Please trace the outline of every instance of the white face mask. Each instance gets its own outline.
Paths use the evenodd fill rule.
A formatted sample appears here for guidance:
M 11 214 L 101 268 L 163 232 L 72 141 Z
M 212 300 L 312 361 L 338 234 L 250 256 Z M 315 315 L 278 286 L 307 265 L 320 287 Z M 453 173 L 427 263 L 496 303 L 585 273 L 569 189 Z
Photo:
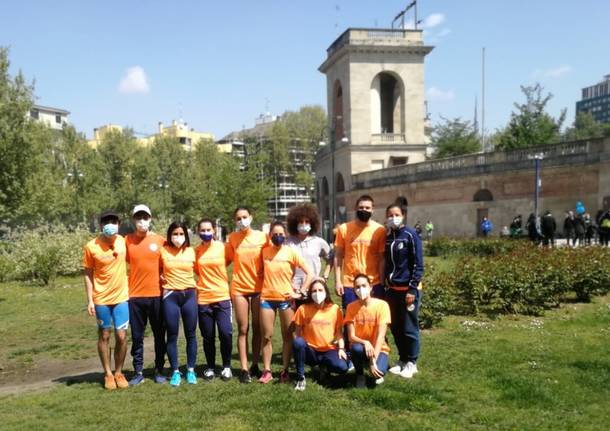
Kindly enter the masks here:
M 397 228 L 401 225 L 403 221 L 403 217 L 401 216 L 392 216 L 387 218 L 387 223 L 388 227 L 396 229 Z
M 179 235 L 174 235 L 176 236 L 172 236 L 172 242 L 175 247 L 180 248 L 184 244 L 185 240 L 185 236 Z
M 311 294 L 311 297 L 314 303 L 319 305 L 323 303 L 325 301 L 326 297 L 326 292 L 324 291 L 316 291 Z
M 149 220 L 144 219 L 140 219 L 136 221 L 136 227 L 138 231 L 142 232 L 146 232 L 149 230 L 151 221 Z
M 244 230 L 250 227 L 250 226 L 252 219 L 251 217 L 247 217 L 249 218 L 241 219 L 237 224 L 237 226 L 239 230 Z
M 359 288 L 356 288 L 354 289 L 356 294 L 359 299 L 364 300 L 369 297 L 370 293 L 370 288 L 368 287 L 363 287 Z
M 304 234 L 308 234 L 311 230 L 311 225 L 307 223 L 302 223 L 304 224 L 298 224 L 297 229 L 299 233 Z

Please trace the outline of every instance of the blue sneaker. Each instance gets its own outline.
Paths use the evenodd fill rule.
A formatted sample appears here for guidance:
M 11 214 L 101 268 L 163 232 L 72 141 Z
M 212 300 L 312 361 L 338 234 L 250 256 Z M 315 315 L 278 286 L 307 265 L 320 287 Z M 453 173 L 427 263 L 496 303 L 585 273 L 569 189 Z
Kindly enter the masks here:
M 170 382 L 170 386 L 171 385 L 175 387 L 179 386 L 181 382 L 181 373 L 178 371 L 174 371 L 171 378 Z
M 154 382 L 158 384 L 165 384 L 167 380 L 166 378 L 161 372 L 157 371 L 154 375 Z
M 144 377 L 142 373 L 137 373 L 129 382 L 129 386 L 135 386 L 139 385 L 144 382 Z
M 197 384 L 197 378 L 195 372 L 191 370 L 192 371 L 187 371 L 186 375 L 186 379 L 188 384 Z

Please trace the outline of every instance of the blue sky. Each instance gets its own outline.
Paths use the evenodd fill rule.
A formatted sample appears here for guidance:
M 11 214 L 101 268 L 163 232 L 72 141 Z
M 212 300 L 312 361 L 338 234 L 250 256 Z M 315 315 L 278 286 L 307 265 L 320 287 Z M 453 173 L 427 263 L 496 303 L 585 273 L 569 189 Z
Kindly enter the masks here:
M 158 120 L 167 123 L 181 116 L 196 130 L 211 131 L 218 137 L 244 126 L 250 127 L 267 105 L 275 114 L 307 104 L 325 104 L 325 77 L 316 70 L 325 58 L 325 49 L 346 27 L 389 27 L 392 19 L 410 0 L 367 0 L 147 1 L 25 1 L 4 3 L 0 17 L 0 45 L 9 46 L 13 72 L 21 69 L 28 79 L 35 79 L 38 103 L 68 109 L 75 127 L 91 136 L 93 127 L 109 123 L 129 125 L 139 132 L 154 133 Z M 580 88 L 599 82 L 610 70 L 610 2 L 606 0 L 511 0 L 419 0 L 419 15 L 424 21 L 426 42 L 436 47 L 426 60 L 425 85 L 433 122 L 443 116 L 473 119 L 474 99 L 481 91 L 481 47 L 487 47 L 486 125 L 489 130 L 505 125 L 515 102 L 522 100 L 518 85 L 541 82 L 554 96 L 549 109 L 554 114 L 567 107 L 569 124 L 573 119 L 575 102 L 580 96 Z

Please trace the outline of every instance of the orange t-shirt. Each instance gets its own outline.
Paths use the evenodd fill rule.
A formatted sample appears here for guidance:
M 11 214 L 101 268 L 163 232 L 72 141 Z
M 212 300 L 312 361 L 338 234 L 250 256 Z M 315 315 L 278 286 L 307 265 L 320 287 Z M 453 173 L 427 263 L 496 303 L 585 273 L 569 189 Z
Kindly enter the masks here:
M 262 249 L 270 244 L 268 237 L 264 232 L 256 230 L 249 230 L 231 233 L 226 244 L 226 251 L 225 256 L 228 263 L 233 262 L 233 269 L 231 285 L 231 294 L 247 295 L 261 291 L 263 282 L 263 272 Z
M 223 243 L 218 241 L 213 241 L 209 243 L 202 242 L 195 250 L 196 256 L 195 272 L 198 276 L 197 285 L 197 295 L 199 304 L 209 304 L 230 299 L 228 279 L 225 261 L 225 247 Z
M 84 246 L 83 268 L 93 270 L 93 290 L 92 295 L 94 304 L 99 305 L 111 305 L 120 303 L 129 300 L 126 266 L 126 248 L 124 238 L 117 234 L 112 245 L 105 242 L 99 237 L 91 240 Z
M 159 278 L 161 262 L 160 255 L 160 251 L 165 242 L 164 238 L 157 234 L 150 232 L 146 236 L 141 237 L 134 233 L 127 235 L 126 240 L 127 255 L 126 259 L 129 264 L 129 294 L 130 298 L 143 297 L 159 297 L 161 293 Z
M 195 287 L 194 273 L 195 259 L 195 253 L 193 247 L 188 247 L 177 249 L 174 247 L 166 244 L 161 249 L 161 256 L 163 268 L 163 274 L 166 282 L 163 286 L 164 289 L 175 290 L 183 290 Z
M 300 306 L 297 310 L 293 318 L 293 322 L 301 328 L 301 332 L 304 339 L 311 348 L 317 351 L 327 351 L 337 349 L 333 342 L 337 333 L 341 334 L 343 323 L 343 315 L 340 307 L 335 304 L 328 304 L 321 308 L 312 303 L 307 303 Z
M 380 328 L 391 323 L 391 318 L 389 306 L 385 301 L 374 298 L 370 298 L 370 302 L 367 307 L 359 300 L 352 302 L 347 306 L 346 313 L 344 320 L 344 324 L 352 323 L 354 326 L 356 337 L 369 341 L 374 347 L 378 334 Z M 390 349 L 385 339 L 380 351 L 389 353 Z
M 261 296 L 261 300 L 282 301 L 289 299 L 293 291 L 292 284 L 292 280 L 296 267 L 305 268 L 305 263 L 300 253 L 288 246 L 282 246 L 278 248 L 272 246 L 264 248 L 262 254 L 264 268 L 264 278 Z
M 380 224 L 371 220 L 366 224 L 357 221 L 353 221 L 343 224 L 338 228 L 335 243 L 335 248 L 343 250 L 342 281 L 343 285 L 349 287 L 353 286 L 353 278 L 356 274 L 361 273 L 365 274 L 372 278 L 371 282 L 373 286 L 380 284 L 379 266 L 384 253 L 386 232 L 384 227 Z

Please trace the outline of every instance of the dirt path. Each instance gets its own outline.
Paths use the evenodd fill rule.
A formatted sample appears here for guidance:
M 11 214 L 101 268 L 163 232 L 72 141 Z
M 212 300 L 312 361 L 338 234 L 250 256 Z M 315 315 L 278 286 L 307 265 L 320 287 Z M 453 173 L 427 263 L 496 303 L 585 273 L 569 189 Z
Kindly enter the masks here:
M 47 389 L 60 384 L 68 385 L 85 382 L 98 382 L 102 385 L 103 373 L 99 358 L 95 356 L 90 358 L 78 360 L 68 360 L 46 359 L 35 363 L 34 367 L 30 368 L 21 374 L 14 372 L 0 378 L 0 396 L 17 395 L 28 392 Z M 153 343 L 152 339 L 145 339 L 145 349 L 144 356 L 145 364 L 150 363 L 154 357 Z M 128 352 L 125 362 L 125 371 L 132 371 L 131 356 Z M 95 345 L 95 340 L 92 340 L 92 345 Z

